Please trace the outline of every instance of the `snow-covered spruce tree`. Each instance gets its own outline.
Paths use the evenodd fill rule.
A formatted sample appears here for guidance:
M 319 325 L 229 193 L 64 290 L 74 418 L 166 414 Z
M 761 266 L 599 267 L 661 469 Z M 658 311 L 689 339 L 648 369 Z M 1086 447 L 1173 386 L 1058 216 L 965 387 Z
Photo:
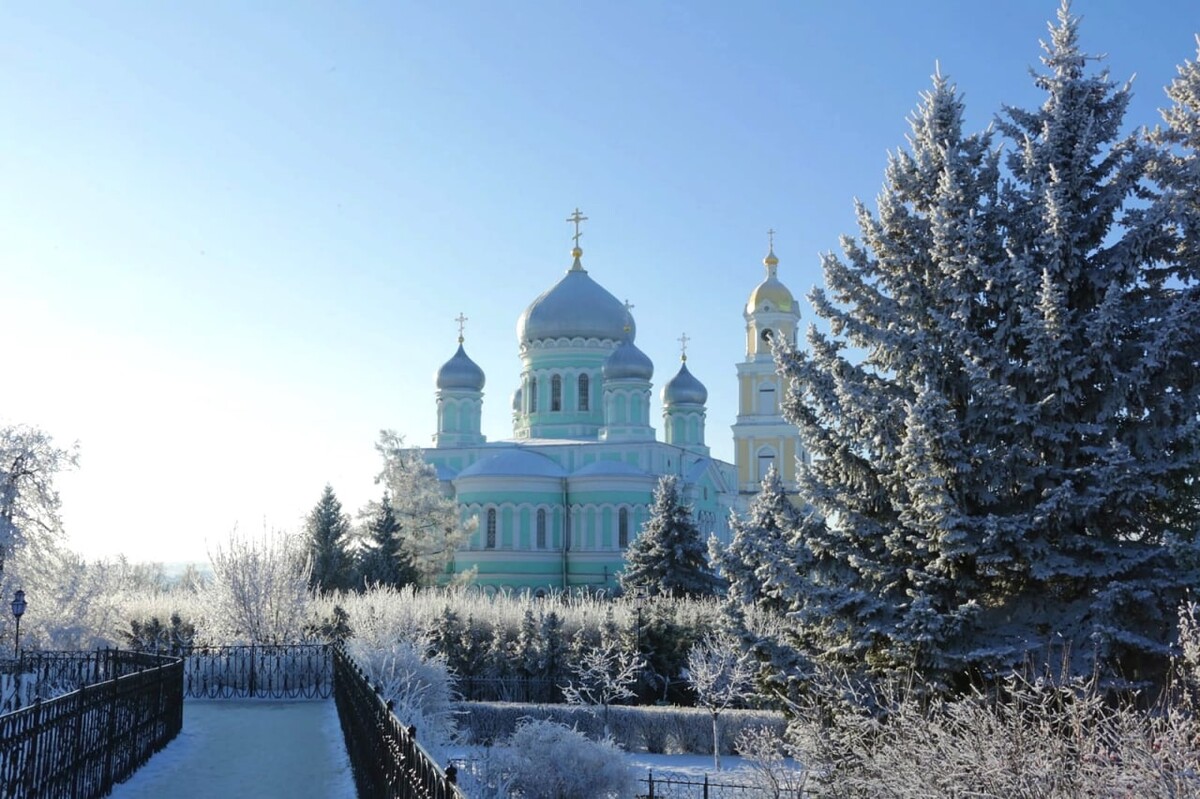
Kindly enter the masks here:
M 1047 643 L 1061 642 L 1080 672 L 1099 662 L 1137 678 L 1144 658 L 1165 655 L 1171 615 L 1182 587 L 1195 583 L 1194 514 L 1170 515 L 1196 470 L 1194 378 L 1177 353 L 1196 353 L 1196 324 L 1163 316 L 1165 285 L 1147 292 L 1165 237 L 1153 216 L 1129 207 L 1143 192 L 1148 148 L 1118 134 L 1129 91 L 1112 85 L 1106 74 L 1089 74 L 1077 42 L 1078 22 L 1064 4 L 1043 60 L 1049 72 L 1036 78 L 1047 99 L 1038 111 L 1007 109 L 997 128 L 1013 142 L 1002 182 L 991 134 L 962 135 L 962 103 L 941 75 L 913 118 L 910 150 L 891 157 L 876 217 L 859 205 L 861 241 L 843 239 L 844 260 L 829 254 L 823 264 L 829 292 L 813 291 L 814 310 L 830 323 L 833 339 L 810 330 L 808 354 L 780 348 L 781 369 L 793 380 L 784 411 L 798 426 L 814 461 L 799 475 L 801 491 L 824 519 L 804 532 L 808 561 L 787 594 L 805 643 L 825 661 L 888 672 L 913 668 L 935 679 L 1001 671 L 1026 662 L 1061 661 L 1063 650 L 1047 652 Z M 843 354 L 848 345 L 865 351 L 859 364 Z
M 400 526 L 399 535 L 424 585 L 433 584 L 451 562 L 458 548 L 474 530 L 474 524 L 463 522 L 453 499 L 445 495 L 433 466 L 424 460 L 421 449 L 406 446 L 402 437 L 389 430 L 383 430 L 376 448 L 383 459 L 383 467 L 375 482 L 383 484 L 391 496 L 395 516 Z
M 643 588 L 651 596 L 662 595 L 674 597 L 711 595 L 716 592 L 719 582 L 707 563 L 705 545 L 692 517 L 691 508 L 680 501 L 675 475 L 663 475 L 657 485 L 649 517 L 627 551 L 624 569 L 619 578 L 622 589 L 631 595 Z
M 306 519 L 304 536 L 311 566 L 309 577 L 309 587 L 315 590 L 326 592 L 349 588 L 352 582 L 353 562 L 348 546 L 351 527 L 350 518 L 344 511 L 331 486 L 326 484 L 321 497 Z
M 719 574 L 728 584 L 727 599 L 733 605 L 758 605 L 782 612 L 787 606 L 787 597 L 780 594 L 781 583 L 791 583 L 799 559 L 803 557 L 803 543 L 795 538 L 801 527 L 801 513 L 788 496 L 777 471 L 772 464 L 763 480 L 760 491 L 753 500 L 744 519 L 733 514 L 731 519 L 732 539 L 728 547 L 721 547 L 714 536 L 709 542 L 710 557 Z
M 404 546 L 401 537 L 401 530 L 389 496 L 386 491 L 379 503 L 370 503 L 363 513 L 365 526 L 364 547 L 358 562 L 358 584 L 362 587 L 385 585 L 397 588 L 419 582 L 420 576 L 413 563 L 412 555 Z

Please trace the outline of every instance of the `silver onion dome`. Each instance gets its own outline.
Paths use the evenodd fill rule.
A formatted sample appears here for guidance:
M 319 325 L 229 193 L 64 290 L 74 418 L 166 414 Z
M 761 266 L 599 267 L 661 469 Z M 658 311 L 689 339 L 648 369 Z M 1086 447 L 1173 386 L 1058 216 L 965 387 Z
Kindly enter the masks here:
M 701 382 L 691 374 L 686 365 L 686 361 L 681 364 L 679 372 L 663 387 L 661 395 L 662 403 L 667 406 L 687 404 L 696 405 L 704 405 L 707 400 L 707 390 Z
M 453 390 L 482 391 L 485 384 L 485 375 L 481 368 L 467 356 L 460 340 L 458 348 L 454 356 L 439 369 L 436 376 L 436 387 L 441 390 Z
M 520 316 L 517 323 L 517 337 L 520 344 L 538 340 L 578 337 L 617 340 L 634 337 L 635 329 L 631 327 L 626 334 L 627 310 L 619 300 L 592 279 L 582 267 L 577 255 L 573 266 L 555 285 L 535 299 Z
M 654 366 L 649 357 L 633 344 L 630 339 L 625 339 L 612 353 L 606 360 L 602 368 L 603 379 L 635 379 L 649 381 L 653 376 Z

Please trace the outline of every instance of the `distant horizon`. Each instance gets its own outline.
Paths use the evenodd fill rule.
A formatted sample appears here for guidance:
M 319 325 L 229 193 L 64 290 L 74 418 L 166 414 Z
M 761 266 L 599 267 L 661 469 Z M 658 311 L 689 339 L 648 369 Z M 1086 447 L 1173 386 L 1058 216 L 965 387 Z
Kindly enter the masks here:
M 730 462 L 737 407 L 735 365 L 744 358 L 743 304 L 762 276 L 768 229 L 774 229 L 780 278 L 800 301 L 803 325 L 815 321 L 805 295 L 821 282 L 819 253 L 839 250 L 839 235 L 855 235 L 854 197 L 872 206 L 890 153 L 905 146 L 906 122 L 938 67 L 963 93 L 969 127 L 980 130 L 1004 104 L 1029 107 L 1041 98 L 1030 77 L 1058 3 L 1016 0 L 999 9 L 942 0 L 904 8 L 865 2 L 644 5 L 620 0 L 600 6 L 362 4 L 354 7 L 43 5 L 0 9 L 0 39 L 8 74 L 0 98 L 15 123 L 0 131 L 0 262 L 6 264 L 6 320 L 22 339 L 8 349 L 11 389 L 0 403 L 0 421 L 40 426 L 63 444 L 80 442 L 80 469 L 59 479 L 69 546 L 89 558 L 123 554 L 138 562 L 199 562 L 234 530 L 298 529 L 328 482 L 351 514 L 378 495 L 375 440 L 386 427 L 423 446 L 435 430 L 433 372 L 455 352 L 461 312 L 467 353 L 487 373 L 482 430 L 491 441 L 511 437 L 509 400 L 520 370 L 513 325 L 524 308 L 570 267 L 572 209 L 584 212 L 584 264 L 595 281 L 634 306 L 638 345 L 655 363 L 653 423 L 662 437 L 659 392 L 678 367 L 680 334 L 689 335 L 688 366 L 709 390 L 707 439 L 714 456 Z M 1196 57 L 1195 5 L 1174 0 L 1134 4 L 1078 0 L 1083 48 L 1100 54 L 1118 84 L 1137 74 L 1125 128 L 1155 124 L 1177 66 Z

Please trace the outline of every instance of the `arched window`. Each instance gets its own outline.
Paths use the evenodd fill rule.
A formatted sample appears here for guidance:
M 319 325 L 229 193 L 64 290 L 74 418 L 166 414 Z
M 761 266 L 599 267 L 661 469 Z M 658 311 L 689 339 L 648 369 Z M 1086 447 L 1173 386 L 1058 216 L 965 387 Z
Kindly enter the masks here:
M 487 549 L 492 549 L 496 548 L 497 513 L 495 508 L 491 508 L 487 510 L 486 523 L 486 540 L 485 545 Z
M 629 527 L 628 508 L 620 508 L 618 515 L 618 544 L 621 549 L 625 549 L 628 545 L 629 541 Z
M 757 457 L 758 459 L 758 480 L 761 482 L 767 475 L 770 468 L 775 462 L 776 455 L 773 449 L 768 448 L 764 448 L 759 450 Z
M 768 383 L 764 383 L 759 388 L 759 413 L 765 415 L 772 415 L 777 414 L 775 385 Z
M 528 413 L 537 413 L 537 378 L 532 376 L 529 378 L 528 397 Z
M 550 409 L 553 412 L 562 411 L 562 381 L 560 376 L 556 374 L 551 377 L 551 386 Z
M 545 509 L 538 509 L 536 517 L 536 548 L 541 549 L 546 548 L 546 513 Z
M 580 374 L 578 377 L 578 409 L 581 411 L 589 411 L 589 378 L 587 374 Z

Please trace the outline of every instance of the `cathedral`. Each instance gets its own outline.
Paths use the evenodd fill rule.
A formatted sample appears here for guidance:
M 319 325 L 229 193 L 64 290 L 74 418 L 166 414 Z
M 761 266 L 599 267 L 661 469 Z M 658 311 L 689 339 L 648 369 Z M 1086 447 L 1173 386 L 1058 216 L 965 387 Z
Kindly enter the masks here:
M 746 326 L 746 359 L 736 367 L 740 409 L 733 428 L 735 464 L 713 458 L 706 443 L 706 387 L 688 368 L 685 335 L 678 371 L 661 387 L 662 441 L 650 420 L 654 364 L 635 344 L 636 327 L 630 308 L 593 279 L 583 265 L 579 226 L 586 218 L 577 210 L 567 221 L 576 225 L 571 266 L 558 282 L 533 300 L 517 319 L 517 342 L 521 365 L 519 386 L 512 397 L 513 438 L 488 442 L 480 429 L 486 375 L 465 351 L 461 317 L 457 352 L 436 372 L 437 429 L 424 458 L 436 468 L 444 488 L 456 499 L 464 520 L 475 519 L 479 527 L 456 555 L 450 572 L 477 569 L 475 583 L 485 590 L 528 590 L 538 595 L 548 591 L 614 589 L 627 549 L 648 517 L 659 476 L 676 474 L 682 501 L 689 505 L 702 535 L 729 541 L 729 513 L 742 510 L 773 463 L 789 486 L 794 486 L 796 459 L 805 457 L 796 430 L 780 416 L 781 385 L 770 350 L 774 335 L 794 342 L 800 315 L 790 291 L 779 281 L 773 245 L 764 261 L 766 276 L 751 292 L 743 313 Z

